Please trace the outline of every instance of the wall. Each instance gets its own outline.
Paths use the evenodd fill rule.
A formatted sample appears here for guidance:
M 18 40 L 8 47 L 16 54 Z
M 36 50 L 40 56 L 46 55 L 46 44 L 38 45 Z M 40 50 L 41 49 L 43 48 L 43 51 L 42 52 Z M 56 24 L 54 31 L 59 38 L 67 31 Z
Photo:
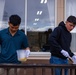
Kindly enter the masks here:
M 66 0 L 57 0 L 57 25 L 60 21 L 64 20 L 64 6 L 65 8 L 64 4 L 65 2 L 64 1 Z

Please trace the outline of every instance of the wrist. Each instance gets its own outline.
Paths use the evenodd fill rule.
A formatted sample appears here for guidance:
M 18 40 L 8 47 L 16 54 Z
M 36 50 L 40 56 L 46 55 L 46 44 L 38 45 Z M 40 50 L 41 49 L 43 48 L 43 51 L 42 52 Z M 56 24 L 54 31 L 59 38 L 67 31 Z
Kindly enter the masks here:
M 30 52 L 29 48 L 27 51 L 26 49 L 26 52 Z

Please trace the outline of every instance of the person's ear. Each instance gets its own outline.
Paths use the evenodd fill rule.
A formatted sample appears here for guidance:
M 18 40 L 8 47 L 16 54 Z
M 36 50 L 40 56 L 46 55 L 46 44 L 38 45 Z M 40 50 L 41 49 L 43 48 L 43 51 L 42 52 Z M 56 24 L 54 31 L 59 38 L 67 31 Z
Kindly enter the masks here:
M 67 23 L 69 21 L 64 22 Z

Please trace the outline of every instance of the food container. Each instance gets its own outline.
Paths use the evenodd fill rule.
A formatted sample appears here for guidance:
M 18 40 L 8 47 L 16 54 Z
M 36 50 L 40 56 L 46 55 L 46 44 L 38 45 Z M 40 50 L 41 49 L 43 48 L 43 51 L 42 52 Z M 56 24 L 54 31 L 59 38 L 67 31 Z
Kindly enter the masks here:
M 70 56 L 69 59 L 71 63 L 72 64 L 76 64 L 76 60 L 73 60 Z
M 73 60 L 73 64 L 76 64 L 76 60 Z
M 17 50 L 17 57 L 19 61 L 26 61 L 27 59 L 26 54 L 26 50 Z

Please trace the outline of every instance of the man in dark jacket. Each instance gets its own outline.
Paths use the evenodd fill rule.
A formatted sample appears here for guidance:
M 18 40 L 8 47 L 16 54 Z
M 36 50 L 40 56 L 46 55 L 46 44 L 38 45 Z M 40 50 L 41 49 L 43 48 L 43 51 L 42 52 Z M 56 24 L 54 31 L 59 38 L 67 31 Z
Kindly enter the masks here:
M 49 41 L 51 49 L 50 50 L 51 54 L 50 63 L 53 64 L 68 64 L 68 60 L 67 59 L 68 57 L 72 57 L 73 61 L 75 59 L 76 61 L 76 55 L 75 57 L 74 53 L 72 53 L 71 49 L 70 51 L 70 46 L 72 37 L 70 31 L 73 30 L 74 26 L 75 28 L 76 22 L 76 17 L 74 16 L 69 16 L 66 21 L 65 24 L 63 21 L 59 23 L 58 28 L 57 26 L 51 34 L 49 38 Z M 55 75 L 61 75 L 60 72 L 60 70 L 58 69 L 55 70 Z M 65 70 L 65 75 L 67 75 L 67 70 Z

